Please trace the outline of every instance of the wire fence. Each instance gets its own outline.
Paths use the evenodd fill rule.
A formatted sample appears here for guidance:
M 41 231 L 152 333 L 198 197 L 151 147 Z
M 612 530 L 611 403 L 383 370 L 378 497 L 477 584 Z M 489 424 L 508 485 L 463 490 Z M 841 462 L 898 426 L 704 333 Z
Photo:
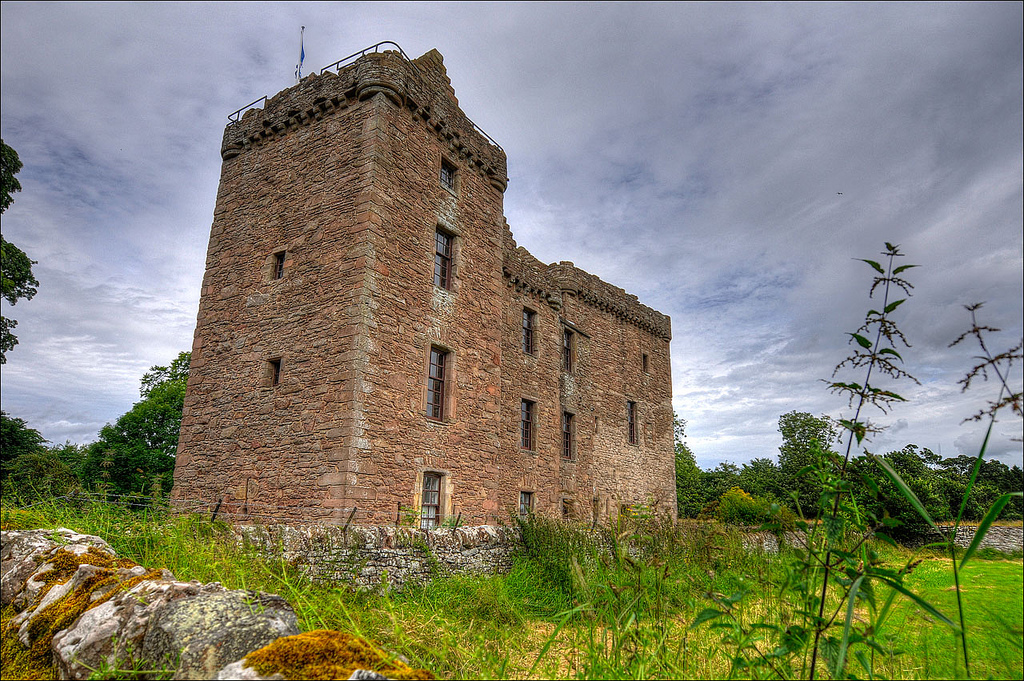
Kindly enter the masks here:
M 153 512 L 180 515 L 190 514 L 208 517 L 211 522 L 219 520 L 232 524 L 305 524 L 318 523 L 347 526 L 354 523 L 365 525 L 408 527 L 427 529 L 438 527 L 456 528 L 468 525 L 502 524 L 508 520 L 493 514 L 469 514 L 457 509 L 449 516 L 438 522 L 426 519 L 416 507 L 396 503 L 392 510 L 354 506 L 346 507 L 327 507 L 309 504 L 281 504 L 255 501 L 224 496 L 214 499 L 178 499 L 140 495 L 93 492 L 80 490 L 68 494 L 27 503 L 14 503 L 14 507 L 22 510 L 57 505 L 83 508 L 90 504 L 102 504 L 139 512 Z

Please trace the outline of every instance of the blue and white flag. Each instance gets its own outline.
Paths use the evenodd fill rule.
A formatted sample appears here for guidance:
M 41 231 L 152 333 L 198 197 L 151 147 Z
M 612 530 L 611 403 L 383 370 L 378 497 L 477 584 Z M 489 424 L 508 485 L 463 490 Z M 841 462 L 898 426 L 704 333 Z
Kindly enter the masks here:
M 295 72 L 296 84 L 301 80 L 301 72 L 302 66 L 304 59 L 304 26 L 302 26 L 300 33 L 300 59 L 296 67 Z

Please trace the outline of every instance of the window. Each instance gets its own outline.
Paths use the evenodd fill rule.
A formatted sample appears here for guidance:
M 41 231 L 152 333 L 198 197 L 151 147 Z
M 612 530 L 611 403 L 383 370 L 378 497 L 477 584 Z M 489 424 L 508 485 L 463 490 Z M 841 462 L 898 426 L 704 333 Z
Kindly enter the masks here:
M 563 520 L 568 520 L 572 518 L 574 514 L 573 501 L 570 499 L 563 499 L 561 503 L 561 511 Z
M 563 329 L 562 349 L 563 363 L 563 370 L 567 372 L 572 372 L 574 364 L 574 347 L 575 343 L 573 330 Z
M 562 426 L 563 444 L 562 455 L 564 460 L 572 460 L 574 453 L 574 414 L 563 410 L 562 419 Z
M 275 279 L 282 279 L 284 276 L 284 268 L 286 255 L 286 251 L 281 251 L 274 254 L 273 277 Z
M 430 353 L 427 392 L 427 416 L 432 419 L 441 420 L 445 417 L 444 410 L 445 388 L 448 353 L 432 346 Z
M 533 492 L 521 491 L 519 502 L 519 514 L 521 518 L 524 518 L 533 512 Z
M 636 404 L 635 402 L 629 401 L 627 405 L 628 440 L 629 444 L 637 444 Z
M 528 309 L 524 308 L 522 316 L 522 349 L 525 354 L 535 354 L 534 332 L 536 321 L 536 313 Z
M 270 386 L 276 386 L 280 383 L 281 371 L 281 358 L 276 358 L 267 361 L 267 373 Z
M 521 405 L 521 449 L 533 450 L 535 445 L 534 439 L 534 421 L 535 403 L 528 400 L 522 400 Z
M 422 487 L 421 518 L 420 529 L 430 529 L 438 526 L 441 519 L 440 495 L 441 475 L 434 473 L 424 473 Z
M 644 373 L 648 373 L 649 367 L 648 354 L 643 352 L 642 357 L 642 370 Z
M 456 166 L 443 159 L 441 160 L 440 177 L 440 181 L 441 185 L 450 190 L 455 190 L 455 186 Z
M 436 230 L 435 249 L 434 285 L 441 288 L 451 290 L 451 285 L 453 259 L 452 256 L 452 247 L 453 237 L 440 230 Z

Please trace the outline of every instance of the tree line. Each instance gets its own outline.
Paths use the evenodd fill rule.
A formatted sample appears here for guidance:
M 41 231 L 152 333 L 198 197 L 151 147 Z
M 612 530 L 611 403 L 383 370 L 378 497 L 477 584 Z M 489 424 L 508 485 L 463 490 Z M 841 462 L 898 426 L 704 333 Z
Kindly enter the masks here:
M 675 451 L 677 499 L 680 518 L 713 517 L 756 524 L 794 517 L 815 518 L 823 491 L 821 482 L 808 471 L 814 463 L 829 459 L 842 460 L 833 447 L 838 444 L 839 430 L 829 417 L 816 417 L 808 413 L 793 411 L 780 417 L 778 426 L 782 439 L 777 459 L 756 458 L 739 466 L 725 461 L 709 471 L 700 468 L 693 453 L 685 442 L 685 422 L 677 418 Z M 910 444 L 903 448 L 880 455 L 909 486 L 937 523 L 957 517 L 976 457 L 961 455 L 945 459 L 928 449 Z M 899 523 L 893 531 L 897 534 L 924 531 L 924 522 L 906 499 L 880 470 L 877 460 L 866 456 L 853 459 L 850 464 L 851 479 L 868 481 L 870 509 L 879 517 L 891 517 Z M 979 521 L 996 498 L 1005 493 L 1024 491 L 1024 474 L 1018 465 L 1010 467 L 994 458 L 982 462 L 964 512 L 964 520 Z M 1024 519 L 1024 506 L 1020 497 L 1014 497 L 1000 516 L 1004 521 Z
M 173 483 L 173 472 L 191 353 L 183 352 L 167 366 L 154 366 L 141 379 L 140 400 L 114 423 L 106 425 L 100 430 L 98 440 L 88 445 L 79 445 L 68 442 L 62 445 L 51 445 L 22 419 L 0 412 L 0 484 L 5 498 L 16 497 L 23 501 L 60 496 L 79 490 L 115 495 L 134 495 L 157 498 L 167 496 Z

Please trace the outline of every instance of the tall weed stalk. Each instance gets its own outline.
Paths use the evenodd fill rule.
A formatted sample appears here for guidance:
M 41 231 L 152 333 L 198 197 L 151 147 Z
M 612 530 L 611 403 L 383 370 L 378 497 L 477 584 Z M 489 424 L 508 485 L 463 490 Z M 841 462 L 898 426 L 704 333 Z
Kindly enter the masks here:
M 866 501 L 880 492 L 871 471 L 881 471 L 931 528 L 942 533 L 914 492 L 886 461 L 863 448 L 870 435 L 878 430 L 865 415 L 870 406 L 885 412 L 905 398 L 881 382 L 916 381 L 905 368 L 901 351 L 910 346 L 892 315 L 908 299 L 912 288 L 904 273 L 916 266 L 897 264 L 903 255 L 897 245 L 886 243 L 882 261 L 862 260 L 874 270 L 869 298 L 881 293 L 881 309 L 869 309 L 861 326 L 849 335 L 853 351 L 836 368 L 827 384 L 831 392 L 846 396 L 853 414 L 838 422 L 846 432 L 844 455 L 835 454 L 819 443 L 812 445 L 815 462 L 800 473 L 816 477 L 823 490 L 818 502 L 817 522 L 799 521 L 795 524 L 802 542 L 778 587 L 778 611 L 772 616 L 752 623 L 743 616 L 744 590 L 731 595 L 707 594 L 714 605 L 701 612 L 691 626 L 706 625 L 718 630 L 731 656 L 731 674 L 814 677 L 821 675 L 823 660 L 833 678 L 848 676 L 848 660 L 855 659 L 869 678 L 876 675 L 877 656 L 887 659 L 893 654 L 880 636 L 898 597 L 906 598 L 931 617 L 958 632 L 966 673 L 970 673 L 966 633 L 958 572 L 975 553 L 990 525 L 1013 495 L 1002 495 L 990 508 L 958 566 L 952 544 L 987 445 L 982 445 L 951 537 L 942 535 L 951 555 L 960 621 L 956 624 L 931 603 L 906 587 L 905 578 L 921 561 L 910 558 L 898 569 L 885 566 L 870 539 L 893 543 L 886 530 L 896 522 L 886 516 L 878 517 Z M 975 418 L 989 418 L 989 435 L 998 410 L 1008 407 L 1020 415 L 1020 392 L 1011 391 L 1005 379 L 1008 366 L 1020 358 L 1021 345 L 994 357 L 986 350 L 983 334 L 991 329 L 979 326 L 972 315 L 972 328 L 953 344 L 973 335 L 979 342 L 985 355 L 962 383 L 965 390 L 973 378 L 993 372 L 1002 383 L 999 398 Z M 853 369 L 864 378 L 840 380 L 836 377 Z M 867 621 L 858 616 L 858 609 L 866 610 Z M 864 452 L 855 457 L 855 448 Z

